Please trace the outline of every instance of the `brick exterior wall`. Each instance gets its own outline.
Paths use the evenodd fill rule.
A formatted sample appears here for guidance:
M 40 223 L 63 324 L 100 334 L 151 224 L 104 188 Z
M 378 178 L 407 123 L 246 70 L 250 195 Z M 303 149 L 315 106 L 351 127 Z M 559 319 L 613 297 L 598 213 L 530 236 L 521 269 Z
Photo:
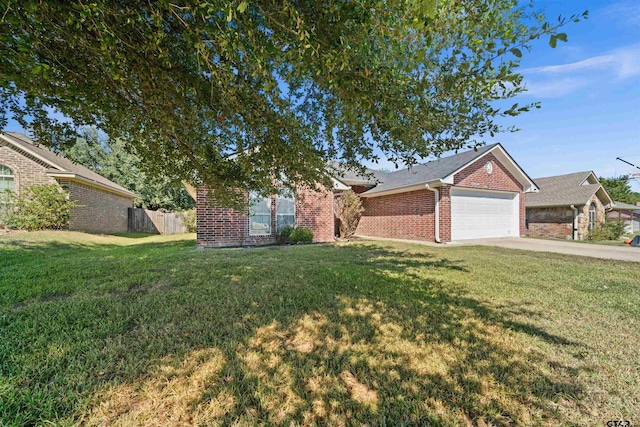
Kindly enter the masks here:
M 573 227 L 573 210 L 569 206 L 565 207 L 543 208 L 528 208 L 526 212 L 528 227 L 525 234 L 530 237 L 547 238 L 572 239 Z
M 123 233 L 128 231 L 128 208 L 132 207 L 132 199 L 126 198 L 110 192 L 104 191 L 98 188 L 82 184 L 78 182 L 60 179 L 59 184 L 68 191 L 70 195 L 70 199 L 76 202 L 79 206 L 72 208 L 70 216 L 69 230 L 99 233 Z
M 495 190 L 519 192 L 520 216 L 519 220 L 520 226 L 520 236 L 524 237 L 526 233 L 525 225 L 526 219 L 525 196 L 522 185 L 517 180 L 491 152 L 476 161 L 454 176 L 454 185 L 461 187 Z M 487 162 L 491 162 L 493 169 L 491 175 L 484 169 Z
M 46 175 L 47 166 L 42 164 L 39 160 L 8 146 L 4 142 L 0 140 L 0 164 L 7 166 L 12 170 L 14 177 L 15 191 L 17 195 L 23 194 L 27 188 L 33 185 L 50 184 L 55 184 L 57 180 Z
M 65 180 L 58 181 L 54 178 L 46 175 L 46 171 L 50 167 L 41 161 L 18 149 L 11 147 L 0 141 L 0 163 L 9 167 L 14 174 L 16 194 L 23 194 L 31 185 L 54 184 L 58 183 L 69 191 L 71 200 L 77 201 L 80 206 L 72 209 L 69 230 L 106 233 L 127 232 L 127 208 L 132 206 L 132 200 L 110 192 L 103 191 L 97 188 L 84 185 L 73 181 Z
M 434 193 L 427 189 L 371 198 L 363 198 L 363 205 L 365 210 L 358 226 L 357 235 L 416 240 L 435 241 L 435 220 L 434 216 L 435 202 Z M 525 236 L 525 199 L 522 185 L 518 181 L 500 162 L 493 154 L 489 153 L 471 164 L 454 176 L 454 186 L 444 185 L 438 188 L 440 200 L 439 205 L 439 218 L 440 240 L 444 242 L 451 242 L 451 188 L 459 187 L 518 192 L 520 207 L 520 235 Z M 485 169 L 486 162 L 491 162 L 493 166 L 492 174 L 488 173 Z
M 212 205 L 207 196 L 207 190 L 199 187 L 196 200 L 197 220 L 197 248 L 211 248 L 267 245 L 276 243 L 276 213 L 275 196 L 271 196 L 271 234 L 264 236 L 249 236 L 249 211 L 248 206 L 241 212 L 228 208 Z M 315 242 L 329 242 L 334 240 L 333 191 L 326 191 L 300 190 L 296 195 L 295 225 L 310 228 L 313 232 Z
M 334 203 L 334 195 L 332 191 L 320 191 L 304 190 L 298 192 L 298 196 L 296 200 L 296 226 L 307 227 L 313 231 L 314 235 L 314 241 L 319 242 L 330 242 L 334 240 L 334 213 L 333 209 Z
M 573 239 L 573 217 L 574 213 L 570 206 L 562 206 L 564 207 L 540 208 L 527 208 L 527 218 L 528 228 L 525 234 L 530 237 L 545 238 Z M 606 218 L 605 207 L 595 193 L 587 204 L 575 206 L 578 210 L 577 236 L 578 240 L 583 240 L 587 238 L 589 233 L 589 210 L 592 202 L 596 207 L 596 223 L 600 224 L 604 222 Z
M 357 235 L 416 240 L 434 241 L 434 220 L 434 206 L 435 202 L 434 193 L 425 189 L 421 190 L 371 198 L 361 198 L 364 210 L 356 231 Z

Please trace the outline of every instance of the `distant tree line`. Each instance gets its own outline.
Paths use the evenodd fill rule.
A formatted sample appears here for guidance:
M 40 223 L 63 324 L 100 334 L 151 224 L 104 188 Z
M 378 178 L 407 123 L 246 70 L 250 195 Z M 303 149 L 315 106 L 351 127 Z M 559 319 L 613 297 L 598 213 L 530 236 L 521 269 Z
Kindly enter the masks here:
M 130 150 L 131 146 L 119 139 L 112 140 L 92 128 L 88 127 L 82 130 L 81 136 L 73 146 L 60 149 L 59 153 L 77 163 L 82 165 L 138 195 L 134 202 L 134 206 L 154 210 L 160 210 L 175 211 L 191 209 L 195 206 L 195 202 L 185 189 L 181 182 L 172 180 L 167 177 L 151 174 L 146 171 L 139 156 Z
M 612 198 L 614 201 L 632 204 L 634 204 L 640 200 L 640 193 L 632 191 L 629 183 L 630 177 L 629 175 L 622 175 L 622 176 L 607 178 L 600 178 L 600 182 Z

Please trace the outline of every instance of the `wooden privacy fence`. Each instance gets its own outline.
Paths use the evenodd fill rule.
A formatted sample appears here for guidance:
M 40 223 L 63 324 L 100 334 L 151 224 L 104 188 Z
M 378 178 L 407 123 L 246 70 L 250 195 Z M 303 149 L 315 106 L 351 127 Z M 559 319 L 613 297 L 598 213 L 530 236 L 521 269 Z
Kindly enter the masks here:
M 142 208 L 128 208 L 128 232 L 135 232 L 157 234 L 176 234 L 188 232 L 187 227 L 182 218 L 179 214 L 168 212 L 146 210 Z

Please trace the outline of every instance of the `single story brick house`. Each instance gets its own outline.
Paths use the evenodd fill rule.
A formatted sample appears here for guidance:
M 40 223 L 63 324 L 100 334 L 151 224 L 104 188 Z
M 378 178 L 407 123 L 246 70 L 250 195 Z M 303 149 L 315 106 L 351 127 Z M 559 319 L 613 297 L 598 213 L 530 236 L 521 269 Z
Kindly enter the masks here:
M 534 180 L 540 189 L 537 193 L 529 195 L 526 200 L 526 234 L 531 237 L 542 237 L 581 240 L 585 239 L 591 229 L 605 221 L 607 211 L 614 202 L 591 170 L 569 174 L 539 178 Z
M 21 134 L 13 132 L 0 132 L 0 190 L 9 190 L 19 195 L 35 184 L 58 184 L 69 192 L 71 199 L 79 205 L 71 210 L 69 230 L 105 233 L 127 232 L 128 209 L 136 195 L 124 188 L 88 169 L 43 147 L 36 145 L 34 141 Z
M 258 245 L 275 243 L 278 231 L 287 224 L 312 228 L 316 242 L 333 242 L 336 230 L 333 210 L 334 198 L 347 189 L 352 189 L 362 198 L 364 212 L 357 229 L 357 235 L 365 236 L 443 242 L 477 238 L 519 237 L 525 234 L 525 194 L 537 191 L 536 185 L 500 144 L 494 144 L 390 173 L 372 171 L 372 177 L 362 177 L 350 172 L 332 174 L 333 189 L 302 190 L 298 195 L 276 196 L 253 200 L 243 212 L 209 204 L 206 187 L 197 190 L 197 244 L 199 248 Z

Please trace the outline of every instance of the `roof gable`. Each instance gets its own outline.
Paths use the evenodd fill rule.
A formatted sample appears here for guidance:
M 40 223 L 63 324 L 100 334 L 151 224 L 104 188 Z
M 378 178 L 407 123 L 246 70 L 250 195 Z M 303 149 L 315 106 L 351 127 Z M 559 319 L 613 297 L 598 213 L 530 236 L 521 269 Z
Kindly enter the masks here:
M 546 207 L 559 206 L 582 205 L 588 203 L 591 197 L 597 193 L 604 205 L 613 203 L 606 190 L 599 183 L 595 174 L 591 171 L 583 171 L 574 173 L 533 179 L 541 190 L 537 193 L 527 195 L 525 203 L 527 207 Z
M 496 156 L 515 177 L 519 177 L 524 186 L 530 191 L 535 191 L 537 188 L 535 184 L 508 154 L 500 144 L 493 144 L 435 160 L 409 168 L 386 174 L 381 177 L 381 184 L 361 194 L 366 197 L 370 197 L 411 190 L 418 186 L 434 181 L 453 185 L 455 175 L 488 153 L 494 153 Z
M 20 150 L 36 158 L 50 167 L 47 171 L 48 175 L 56 177 L 65 177 L 72 178 L 77 177 L 82 181 L 131 198 L 136 198 L 135 194 L 121 186 L 81 165 L 74 163 L 70 160 L 64 157 L 59 155 L 48 149 L 37 145 L 34 141 L 24 135 L 14 132 L 0 132 L 0 138 L 6 142 L 15 149 Z

